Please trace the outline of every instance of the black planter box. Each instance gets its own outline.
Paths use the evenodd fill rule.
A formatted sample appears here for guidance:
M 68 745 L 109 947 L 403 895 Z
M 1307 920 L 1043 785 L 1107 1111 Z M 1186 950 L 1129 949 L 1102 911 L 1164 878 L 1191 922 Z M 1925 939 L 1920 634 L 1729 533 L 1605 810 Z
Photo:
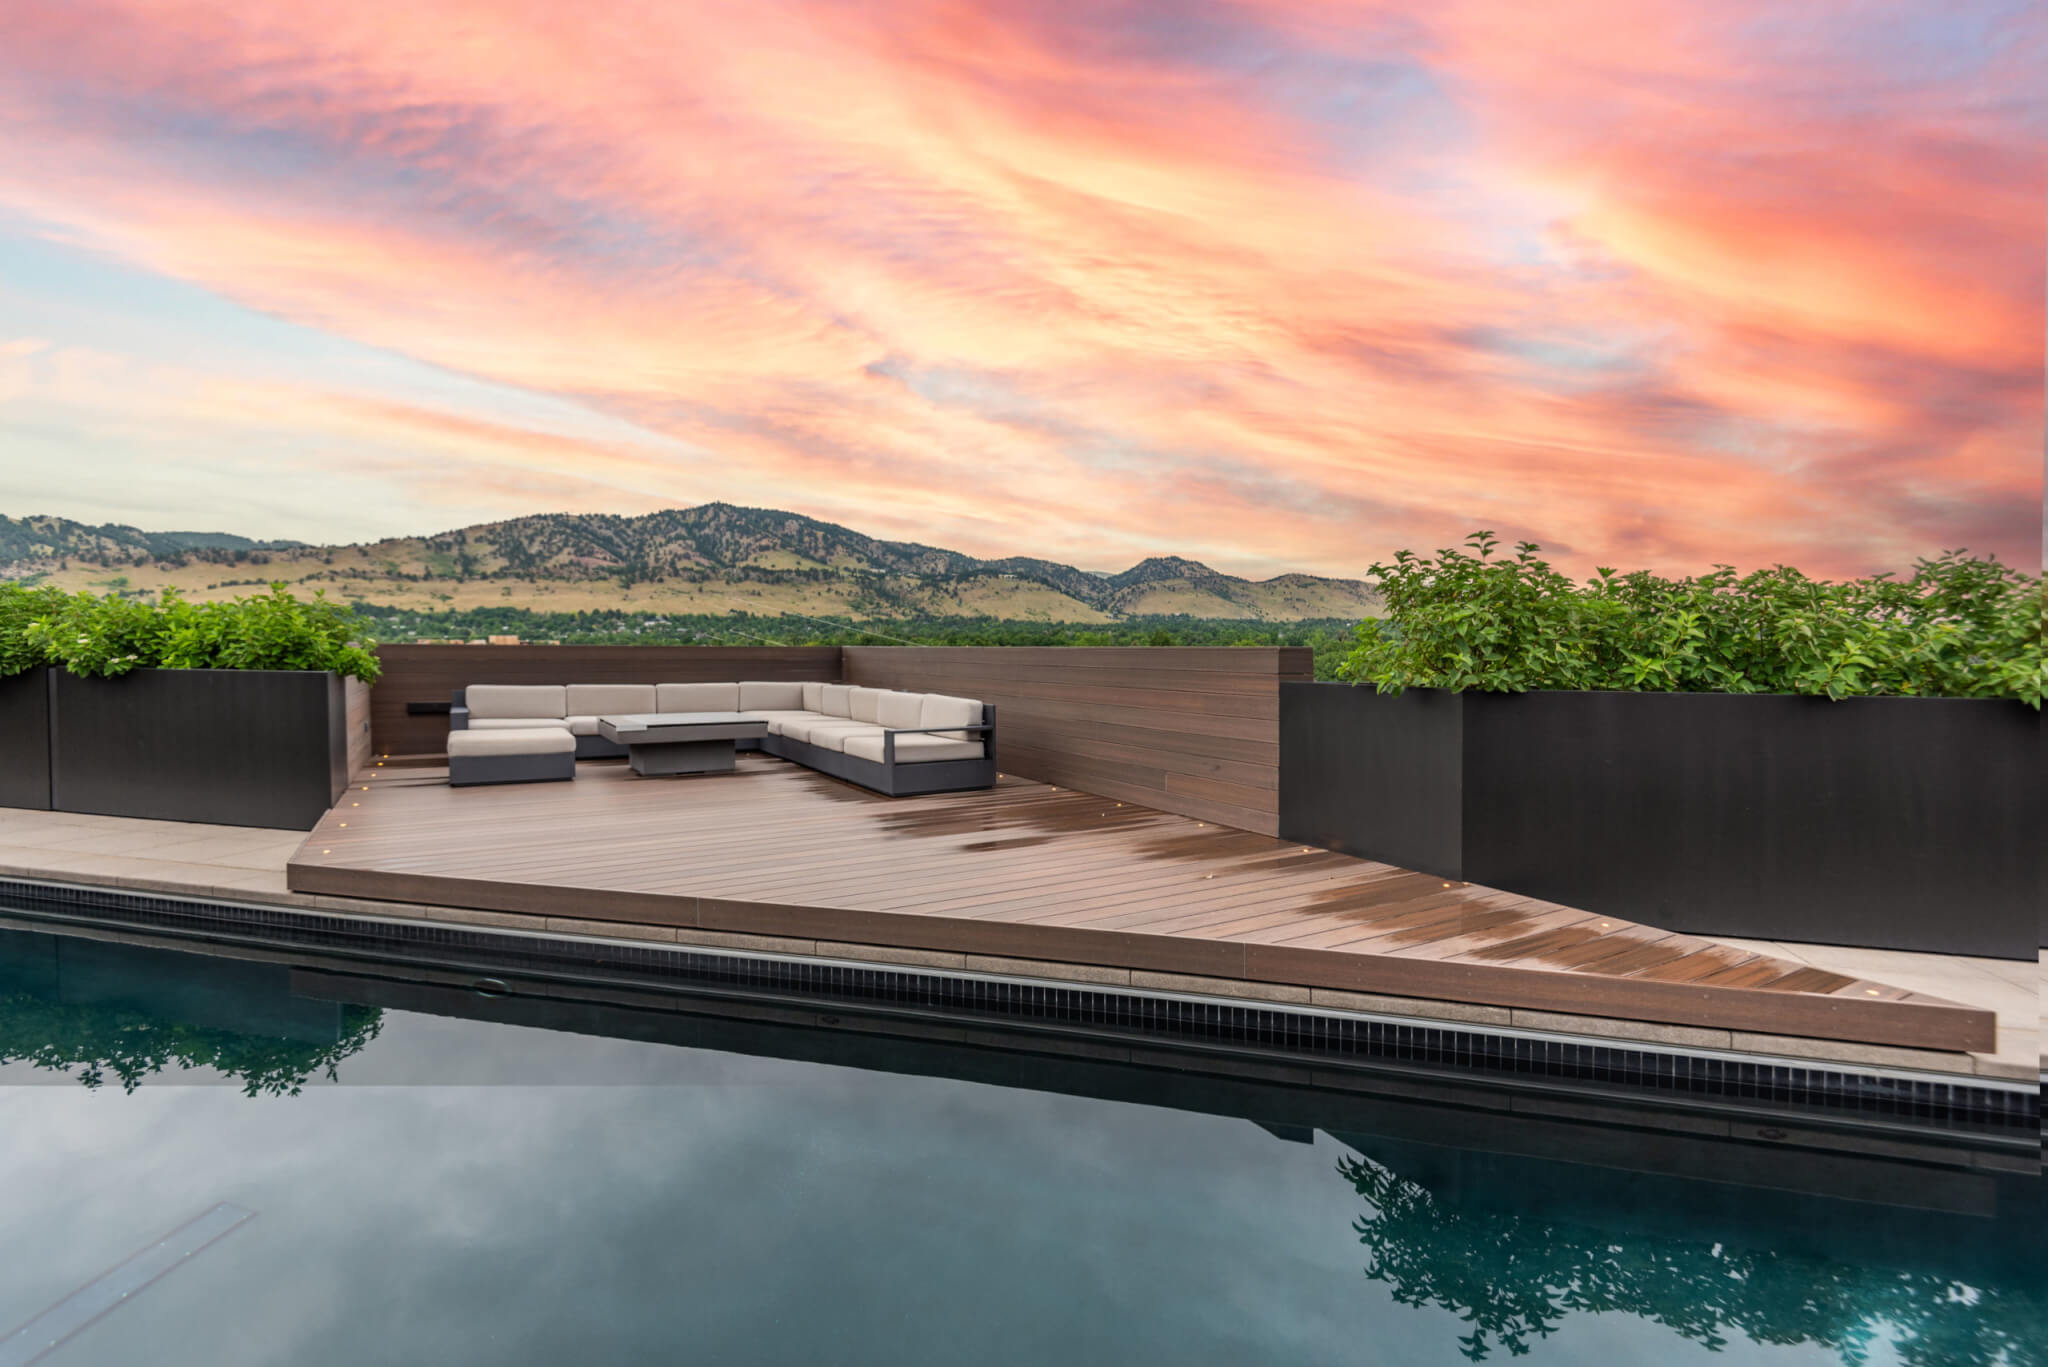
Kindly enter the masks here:
M 1842 700 L 1712 694 L 1409 691 L 1397 697 L 1347 685 L 1288 683 L 1281 686 L 1280 830 L 1282 837 L 1682 932 L 2028 959 L 2045 939 L 2043 748 L 2040 714 L 2014 701 L 1877 697 Z
M 50 711 L 51 669 L 39 667 L 0 680 L 0 806 L 49 810 L 51 804 L 50 765 Z
M 308 831 L 347 787 L 344 692 L 341 677 L 330 672 L 149 669 L 114 679 L 87 679 L 58 670 L 52 697 L 51 805 L 59 811 Z

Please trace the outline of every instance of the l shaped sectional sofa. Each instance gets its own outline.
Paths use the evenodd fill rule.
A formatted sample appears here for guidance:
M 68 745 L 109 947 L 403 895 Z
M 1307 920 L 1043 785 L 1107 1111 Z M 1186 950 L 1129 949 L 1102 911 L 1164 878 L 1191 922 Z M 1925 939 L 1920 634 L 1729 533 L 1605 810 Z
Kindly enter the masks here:
M 737 712 L 766 722 L 766 736 L 734 743 L 741 749 L 756 749 L 890 796 L 986 788 L 996 783 L 994 705 L 957 697 L 818 682 L 752 682 L 532 685 L 475 684 L 456 691 L 451 709 L 451 732 L 566 731 L 573 739 L 573 758 L 618 757 L 626 750 L 599 733 L 599 717 L 659 713 Z

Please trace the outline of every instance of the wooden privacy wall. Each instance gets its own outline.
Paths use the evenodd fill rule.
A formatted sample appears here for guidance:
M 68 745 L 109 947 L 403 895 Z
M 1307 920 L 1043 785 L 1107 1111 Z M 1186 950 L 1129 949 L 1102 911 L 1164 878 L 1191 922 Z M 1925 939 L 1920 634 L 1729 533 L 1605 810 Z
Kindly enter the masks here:
M 345 715 L 346 775 L 353 776 L 369 763 L 374 749 L 370 714 L 373 695 L 372 686 L 352 678 L 344 678 Z
M 1278 834 L 1279 684 L 1312 679 L 1312 652 L 1306 647 L 1177 648 L 1165 647 L 845 647 L 842 669 L 848 683 L 958 695 L 997 705 L 998 766 L 1006 773 L 1269 835 Z
M 429 755 L 446 751 L 447 715 L 408 715 L 408 702 L 447 703 L 454 689 L 482 683 L 533 684 L 707 682 L 750 680 L 839 680 L 841 651 L 838 647 L 606 646 L 538 646 L 388 645 L 376 650 L 384 671 L 374 690 L 371 709 L 374 749 L 381 755 Z

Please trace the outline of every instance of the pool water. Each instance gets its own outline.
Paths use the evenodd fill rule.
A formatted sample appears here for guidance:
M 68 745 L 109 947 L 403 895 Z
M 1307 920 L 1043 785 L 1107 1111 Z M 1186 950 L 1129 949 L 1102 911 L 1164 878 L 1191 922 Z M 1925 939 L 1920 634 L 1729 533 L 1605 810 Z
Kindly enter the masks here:
M 0 1364 L 1017 1363 L 1742 1363 L 2034 1364 L 2048 1361 L 2048 1281 L 2039 1175 L 1892 1155 L 1882 1139 L 1764 1149 L 1731 1141 L 1710 1120 L 1615 1130 L 1472 1099 L 1460 1107 L 1369 1093 L 1327 1098 L 1269 1081 L 1166 1074 L 1039 1043 L 1028 1056 L 929 1038 L 910 1044 L 849 1020 L 814 1028 L 589 1000 L 539 1007 L 381 972 L 375 979 L 19 929 L 0 933 Z M 223 1206 L 221 1233 L 45 1352 L 5 1335 L 79 1306 L 132 1256 Z

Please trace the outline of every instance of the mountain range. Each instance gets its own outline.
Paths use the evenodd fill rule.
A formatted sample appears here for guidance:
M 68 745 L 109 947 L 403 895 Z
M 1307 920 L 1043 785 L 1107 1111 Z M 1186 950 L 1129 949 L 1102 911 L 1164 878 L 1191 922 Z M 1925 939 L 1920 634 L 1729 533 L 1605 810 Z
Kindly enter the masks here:
M 518 606 L 554 611 L 631 608 L 655 612 L 784 612 L 874 620 L 918 616 L 984 616 L 1016 620 L 1095 622 L 1159 615 L 1279 621 L 1368 615 L 1378 600 L 1365 582 L 1295 573 L 1253 582 L 1174 555 L 1149 558 L 1118 574 L 1099 573 L 1036 557 L 984 559 L 924 544 L 883 540 L 800 514 L 714 503 L 641 515 L 545 514 L 471 526 L 430 535 L 334 546 L 252 539 L 223 533 L 149 532 L 117 524 L 94 526 L 55 517 L 0 518 L 0 577 L 36 579 L 66 587 L 151 593 L 173 585 L 194 599 L 230 597 L 278 579 L 360 601 L 407 608 Z

